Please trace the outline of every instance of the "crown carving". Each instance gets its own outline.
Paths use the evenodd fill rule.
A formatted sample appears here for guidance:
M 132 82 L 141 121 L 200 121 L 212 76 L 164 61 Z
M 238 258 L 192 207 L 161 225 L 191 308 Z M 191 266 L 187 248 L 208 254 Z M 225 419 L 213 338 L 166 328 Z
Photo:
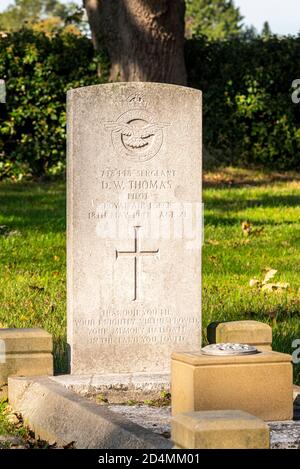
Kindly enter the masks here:
M 126 101 L 129 106 L 135 109 L 140 108 L 144 109 L 147 108 L 147 104 L 148 105 L 143 95 L 139 93 L 135 93 L 133 94 L 132 94 L 126 98 Z

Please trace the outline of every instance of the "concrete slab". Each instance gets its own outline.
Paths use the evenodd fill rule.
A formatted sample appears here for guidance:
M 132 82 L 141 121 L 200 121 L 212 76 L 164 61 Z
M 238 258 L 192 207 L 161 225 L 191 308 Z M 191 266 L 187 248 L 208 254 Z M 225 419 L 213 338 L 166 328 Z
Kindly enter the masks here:
M 158 398 L 162 390 L 169 391 L 170 387 L 170 375 L 161 373 L 123 373 L 121 374 L 89 375 L 60 375 L 51 377 L 54 381 L 83 396 L 93 396 L 98 394 L 109 395 L 109 401 L 112 403 L 122 403 L 127 400 L 131 400 L 142 401 L 146 399 Z
M 110 410 L 120 414 L 134 422 L 156 433 L 166 436 L 170 435 L 171 431 L 171 408 L 168 406 L 162 408 L 158 408 L 146 405 L 112 405 L 108 404 L 104 404 Z M 291 420 L 292 421 L 276 422 L 266 422 L 270 429 L 270 449 L 289 449 L 300 448 L 300 422 Z
M 288 421 L 286 422 L 272 422 L 268 424 L 270 428 L 271 449 L 300 449 L 300 421 Z
M 52 444 L 56 443 L 59 447 L 72 443 L 75 448 L 132 449 L 155 449 L 172 448 L 172 442 L 136 424 L 122 416 L 96 404 L 69 390 L 47 377 L 22 378 L 10 377 L 8 383 L 8 392 L 10 405 L 23 416 L 24 422 L 34 431 L 36 436 Z

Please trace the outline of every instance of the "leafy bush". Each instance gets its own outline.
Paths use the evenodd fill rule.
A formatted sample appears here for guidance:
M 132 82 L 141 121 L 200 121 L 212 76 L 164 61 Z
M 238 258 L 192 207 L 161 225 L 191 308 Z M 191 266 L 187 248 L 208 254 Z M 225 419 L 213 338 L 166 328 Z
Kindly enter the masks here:
M 293 80 L 300 78 L 300 37 L 237 39 L 222 41 L 210 41 L 204 36 L 192 38 L 186 42 L 186 57 L 189 85 L 202 90 L 204 95 L 204 142 L 206 150 L 219 163 L 239 165 L 260 165 L 280 169 L 300 168 L 300 104 L 293 104 L 291 98 Z M 108 62 L 105 56 L 96 57 L 89 38 L 63 32 L 50 37 L 43 33 L 30 30 L 23 30 L 0 38 L 0 78 L 6 79 L 7 93 L 7 105 L 0 110 L 0 178 L 6 176 L 17 178 L 25 174 L 42 176 L 63 171 L 65 167 L 65 134 L 66 112 L 65 105 L 66 91 L 71 88 L 105 82 L 108 78 Z
M 50 38 L 44 34 L 27 29 L 0 38 L 0 77 L 6 79 L 7 95 L 7 103 L 4 111 L 2 105 L 0 120 L 0 177 L 7 176 L 20 177 L 27 173 L 39 176 L 63 170 L 65 163 L 65 135 L 66 113 L 65 103 L 67 89 L 98 83 L 105 80 L 107 67 L 105 58 L 96 58 L 90 40 L 86 37 L 63 33 Z M 99 66 L 99 60 L 102 65 L 103 75 L 101 80 L 97 76 L 97 70 Z
M 300 37 L 288 37 L 280 39 L 273 35 L 268 41 L 258 37 L 249 41 L 238 39 L 215 42 L 210 42 L 204 37 L 193 38 L 186 43 L 186 58 L 190 85 L 202 89 L 204 96 L 204 141 L 206 148 L 219 162 L 235 164 L 257 164 L 279 169 L 300 168 L 300 104 L 296 105 L 291 100 L 293 80 L 300 78 Z

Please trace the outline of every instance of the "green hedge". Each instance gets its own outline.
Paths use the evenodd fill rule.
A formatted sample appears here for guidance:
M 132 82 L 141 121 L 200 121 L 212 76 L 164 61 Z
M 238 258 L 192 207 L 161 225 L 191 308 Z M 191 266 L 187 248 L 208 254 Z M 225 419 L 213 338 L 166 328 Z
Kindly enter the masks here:
M 300 104 L 293 104 L 291 97 L 293 80 L 300 78 L 300 36 L 280 39 L 273 37 L 268 40 L 254 39 L 250 41 L 234 40 L 219 42 L 209 42 L 204 38 L 194 38 L 186 43 L 186 59 L 190 86 L 201 89 L 204 94 L 204 140 L 206 148 L 219 162 L 243 165 L 253 164 L 278 169 L 295 169 L 300 167 Z
M 97 76 L 98 61 L 95 57 L 91 42 L 88 38 L 71 34 L 62 34 L 50 38 L 43 33 L 38 33 L 27 29 L 0 39 L 0 78 L 6 79 L 7 97 L 7 105 L 1 107 L 0 126 L 0 177 L 9 176 L 17 178 L 25 174 L 31 174 L 35 176 L 42 176 L 48 173 L 54 173 L 64 169 L 65 161 L 66 93 L 67 89 L 102 82 Z
M 300 168 L 300 104 L 293 104 L 291 98 L 292 91 L 291 84 L 294 79 L 300 78 L 300 37 L 279 39 L 275 37 L 268 40 L 256 39 L 249 41 L 237 40 L 210 42 L 203 36 L 186 41 L 186 57 L 189 85 L 201 89 L 204 94 L 204 141 L 206 149 L 218 163 L 246 165 L 253 164 L 279 169 Z M 27 174 L 42 176 L 63 171 L 65 166 L 65 126 L 66 118 L 65 103 L 66 91 L 71 88 L 107 81 L 108 64 L 105 57 L 95 57 L 91 42 L 88 38 L 71 34 L 62 34 L 49 38 L 45 34 L 24 30 L 0 39 L 0 78 L 6 79 L 7 91 L 7 106 L 1 106 L 0 125 L 0 178 L 6 176 L 17 178 Z M 102 72 L 100 79 L 97 74 L 100 68 Z

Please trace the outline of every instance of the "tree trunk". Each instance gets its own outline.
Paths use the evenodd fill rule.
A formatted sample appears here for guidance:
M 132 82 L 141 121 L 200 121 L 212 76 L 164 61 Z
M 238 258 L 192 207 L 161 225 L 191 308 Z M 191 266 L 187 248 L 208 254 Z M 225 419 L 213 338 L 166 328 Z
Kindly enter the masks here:
M 148 81 L 186 85 L 186 72 L 184 58 L 184 22 L 185 0 L 83 0 L 91 29 L 93 43 L 96 50 L 103 50 L 104 46 L 108 52 L 111 64 L 110 77 L 111 81 Z

